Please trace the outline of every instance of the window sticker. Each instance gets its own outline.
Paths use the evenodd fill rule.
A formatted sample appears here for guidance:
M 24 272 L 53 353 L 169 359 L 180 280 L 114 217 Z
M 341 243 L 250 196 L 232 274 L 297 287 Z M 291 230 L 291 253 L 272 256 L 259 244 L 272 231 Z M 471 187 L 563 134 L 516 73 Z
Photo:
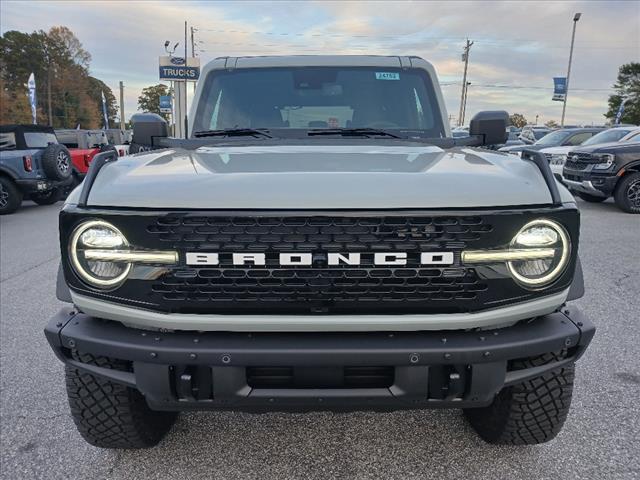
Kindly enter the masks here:
M 377 80 L 398 80 L 401 78 L 400 77 L 399 73 L 395 72 L 376 72 L 375 75 Z

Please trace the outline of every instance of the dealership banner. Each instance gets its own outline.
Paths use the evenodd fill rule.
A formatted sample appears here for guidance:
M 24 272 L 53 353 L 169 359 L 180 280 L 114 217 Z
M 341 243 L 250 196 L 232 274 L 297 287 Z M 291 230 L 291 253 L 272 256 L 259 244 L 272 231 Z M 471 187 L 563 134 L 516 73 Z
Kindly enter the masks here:
M 31 108 L 32 118 L 32 123 L 37 125 L 37 121 L 36 92 L 36 86 L 34 73 L 31 73 L 28 79 L 28 95 Z
M 566 97 L 567 80 L 566 77 L 553 77 L 554 85 L 554 91 L 552 99 L 554 101 L 564 101 Z
M 105 96 L 103 90 L 102 93 L 102 107 L 103 113 L 104 127 L 105 129 L 109 129 L 107 108 Z
M 617 112 L 614 123 L 616 125 L 620 124 L 621 118 L 624 112 L 626 99 L 622 97 L 620 105 Z
M 191 57 L 186 59 L 182 57 L 166 56 L 161 56 L 159 59 L 159 76 L 160 80 L 189 81 L 197 81 L 200 73 L 200 61 L 199 57 Z

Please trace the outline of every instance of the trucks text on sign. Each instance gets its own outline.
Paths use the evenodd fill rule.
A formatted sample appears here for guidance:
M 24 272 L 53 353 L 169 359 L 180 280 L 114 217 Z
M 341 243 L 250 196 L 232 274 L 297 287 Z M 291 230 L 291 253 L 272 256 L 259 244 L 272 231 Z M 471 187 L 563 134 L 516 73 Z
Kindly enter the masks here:
M 198 80 L 200 72 L 200 65 L 199 58 L 189 58 L 185 59 L 181 57 L 161 56 L 159 59 L 159 76 L 160 80 L 171 80 L 194 81 Z

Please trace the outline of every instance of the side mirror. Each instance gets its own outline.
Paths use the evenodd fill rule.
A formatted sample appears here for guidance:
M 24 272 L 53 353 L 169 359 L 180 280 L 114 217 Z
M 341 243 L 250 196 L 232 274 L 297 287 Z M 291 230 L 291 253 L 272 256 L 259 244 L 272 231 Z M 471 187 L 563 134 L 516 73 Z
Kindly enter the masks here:
M 134 114 L 131 118 L 131 122 L 133 126 L 133 134 L 130 151 L 132 153 L 160 148 L 159 143 L 160 138 L 168 137 L 168 129 L 167 122 L 159 115 L 152 113 L 140 113 Z
M 506 130 L 508 126 L 509 116 L 506 111 L 484 111 L 478 113 L 471 119 L 469 133 L 472 136 L 480 136 L 482 139 L 482 145 L 491 145 L 502 144 L 506 142 L 508 135 Z

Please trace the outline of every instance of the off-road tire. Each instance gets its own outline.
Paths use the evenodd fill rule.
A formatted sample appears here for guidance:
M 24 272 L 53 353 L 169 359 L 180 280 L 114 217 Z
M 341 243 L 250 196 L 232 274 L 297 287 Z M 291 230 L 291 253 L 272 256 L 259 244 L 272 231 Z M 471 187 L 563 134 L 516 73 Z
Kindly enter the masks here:
M 21 205 L 23 198 L 23 193 L 12 180 L 4 176 L 0 176 L 0 215 L 10 214 L 15 212 Z
M 32 194 L 30 197 L 32 201 L 39 205 L 51 205 L 61 200 L 62 200 L 64 191 L 62 187 L 52 189 L 46 193 L 42 193 Z
M 571 404 L 574 376 L 574 365 L 569 365 L 522 383 L 502 389 L 488 407 L 464 409 L 464 414 L 476 432 L 486 441 L 493 444 L 528 445 L 543 443 L 553 439 L 560 431 L 567 417 Z M 516 361 L 511 366 L 516 369 L 529 368 L 561 360 L 565 355 L 552 353 L 529 359 Z
M 603 197 L 592 195 L 582 192 L 576 192 L 577 196 L 583 200 L 590 203 L 599 203 L 603 202 L 608 199 L 606 198 L 608 197 Z
M 66 365 L 65 370 L 67 393 L 72 417 L 79 432 L 87 442 L 97 447 L 126 449 L 139 448 L 147 448 L 157 445 L 169 430 L 175 421 L 178 413 L 153 411 L 148 406 L 142 394 L 136 390 L 84 372 L 72 366 Z M 126 362 L 74 352 L 73 356 L 76 360 L 105 368 L 128 370 Z
M 624 175 L 618 182 L 614 195 L 616 205 L 625 212 L 635 214 L 640 214 L 640 172 Z
M 58 144 L 52 144 L 43 150 L 41 161 L 43 169 L 48 178 L 55 180 L 66 180 L 72 175 L 72 161 L 71 156 L 68 150 L 64 145 Z

